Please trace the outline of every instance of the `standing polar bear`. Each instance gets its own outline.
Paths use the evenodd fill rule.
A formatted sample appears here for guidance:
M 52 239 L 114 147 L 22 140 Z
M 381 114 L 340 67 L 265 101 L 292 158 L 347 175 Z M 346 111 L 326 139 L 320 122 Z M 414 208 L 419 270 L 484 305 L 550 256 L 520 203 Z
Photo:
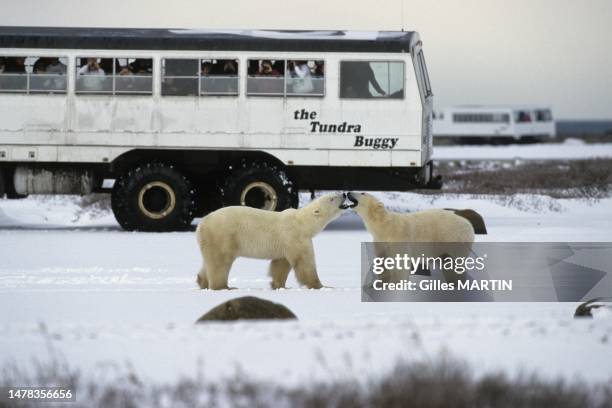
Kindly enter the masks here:
M 275 212 L 239 206 L 225 207 L 211 213 L 202 219 L 196 230 L 197 239 L 203 259 L 203 265 L 197 277 L 198 286 L 203 289 L 227 289 L 229 272 L 232 264 L 237 257 L 245 257 L 271 260 L 269 273 L 272 278 L 271 285 L 273 289 L 284 288 L 289 272 L 293 268 L 299 283 L 308 287 L 317 289 L 322 287 L 316 269 L 312 238 L 324 229 L 326 225 L 339 216 L 349 206 L 344 203 L 346 195 L 339 193 L 324 195 L 301 209 L 288 209 L 281 212 Z
M 354 209 L 363 220 L 368 231 L 374 238 L 376 256 L 389 256 L 398 250 L 398 246 L 390 245 L 386 243 L 409 243 L 408 250 L 412 256 L 418 257 L 422 254 L 429 257 L 457 258 L 469 256 L 474 238 L 474 231 L 471 222 L 449 210 L 433 209 L 410 213 L 399 213 L 388 211 L 383 204 L 370 194 L 349 192 L 346 197 L 353 203 L 350 207 Z M 449 280 L 453 280 L 457 277 L 445 272 L 445 277 Z M 392 270 L 390 277 L 397 278 L 397 274 Z

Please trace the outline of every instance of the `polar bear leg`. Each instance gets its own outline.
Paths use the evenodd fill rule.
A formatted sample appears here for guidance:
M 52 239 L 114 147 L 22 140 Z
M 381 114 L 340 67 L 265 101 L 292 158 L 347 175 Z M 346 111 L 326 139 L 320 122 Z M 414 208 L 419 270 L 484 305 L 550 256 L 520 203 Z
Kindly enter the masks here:
M 196 282 L 197 282 L 201 290 L 202 289 L 208 289 L 208 280 L 206 272 L 206 266 L 204 262 L 197 276 Z
M 288 258 L 289 261 L 295 272 L 298 282 L 310 289 L 318 289 L 323 287 L 319 279 L 316 269 L 314 251 L 311 242 L 307 244 L 299 246 Z
M 285 286 L 288 275 L 291 269 L 291 264 L 287 260 L 283 258 L 284 259 L 276 259 L 271 261 L 269 268 L 269 274 L 272 278 L 271 286 L 273 290 L 274 289 L 284 288 Z
M 228 284 L 228 278 L 230 269 L 235 259 L 235 258 L 227 256 L 226 257 L 218 258 L 206 261 L 206 270 L 209 286 L 209 288 L 214 290 L 229 289 Z

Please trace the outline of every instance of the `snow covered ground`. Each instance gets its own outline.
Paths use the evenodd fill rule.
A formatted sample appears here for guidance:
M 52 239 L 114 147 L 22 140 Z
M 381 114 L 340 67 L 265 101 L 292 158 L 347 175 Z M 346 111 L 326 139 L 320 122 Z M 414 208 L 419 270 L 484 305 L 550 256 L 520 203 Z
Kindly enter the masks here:
M 521 159 L 530 160 L 551 160 L 599 158 L 607 158 L 612 157 L 612 143 L 601 143 L 587 144 L 583 141 L 578 139 L 567 139 L 563 143 L 555 144 L 546 143 L 517 145 L 500 145 L 496 146 L 488 145 L 465 145 L 443 146 L 435 146 L 433 157 L 436 160 L 482 160 L 486 159 L 503 160 Z
M 428 360 L 446 351 L 472 363 L 477 372 L 494 369 L 516 372 L 521 369 L 534 370 L 546 376 L 581 377 L 591 381 L 612 378 L 612 314 L 600 313 L 593 319 L 573 320 L 574 303 L 360 303 L 360 242 L 371 240 L 354 214 L 345 214 L 314 240 L 320 278 L 329 287 L 320 291 L 300 289 L 292 276 L 286 290 L 268 290 L 267 262 L 239 259 L 230 273 L 231 285 L 239 289 L 230 291 L 198 291 L 194 282 L 200 259 L 193 232 L 158 234 L 123 232 L 108 212 L 82 212 L 75 197 L 41 197 L 0 203 L 0 363 L 13 360 L 24 367 L 33 359 L 46 360 L 51 352 L 63 355 L 70 364 L 96 376 L 134 370 L 140 377 L 157 381 L 173 381 L 182 375 L 193 376 L 200 370 L 209 381 L 234 375 L 238 370 L 252 377 L 291 384 L 317 379 L 378 376 L 399 360 Z M 612 241 L 612 198 L 595 201 L 560 199 L 529 195 L 495 199 L 451 195 L 429 196 L 407 193 L 380 194 L 391 207 L 404 210 L 434 207 L 472 208 L 484 215 L 490 233 L 477 239 L 496 241 Z M 298 316 L 300 321 L 194 325 L 196 318 L 222 301 L 244 295 L 255 295 L 285 304 Z

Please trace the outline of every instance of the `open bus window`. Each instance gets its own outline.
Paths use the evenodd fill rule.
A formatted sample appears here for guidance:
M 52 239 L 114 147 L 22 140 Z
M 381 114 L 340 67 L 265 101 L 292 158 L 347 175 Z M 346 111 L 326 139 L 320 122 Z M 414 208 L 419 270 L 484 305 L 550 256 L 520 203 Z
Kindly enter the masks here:
M 152 92 L 152 59 L 122 58 L 108 58 L 85 57 L 76 59 L 76 87 L 75 89 L 77 94 L 97 94 L 116 95 L 139 94 L 150 95 Z
M 248 67 L 247 94 L 253 96 L 324 96 L 325 86 L 325 68 L 324 61 L 320 60 L 275 60 L 261 59 L 259 60 L 248 60 Z
M 288 96 L 324 96 L 325 86 L 324 88 L 325 78 L 325 68 L 324 61 L 320 60 L 292 60 L 287 62 L 286 79 L 286 90 Z
M 199 92 L 198 87 L 200 67 L 200 61 L 197 59 L 164 59 L 162 62 L 162 83 L 161 91 L 163 96 L 197 96 Z
M 383 98 L 402 99 L 404 96 L 404 62 L 387 62 L 377 61 L 373 62 L 363 61 L 341 61 L 340 66 L 340 98 L 355 98 L 359 99 L 378 98 Z
M 200 67 L 200 95 L 207 96 L 238 95 L 239 89 L 239 78 L 238 74 L 239 62 L 237 59 L 202 59 Z
M 7 93 L 48 93 L 66 93 L 67 86 L 66 73 L 66 58 L 54 57 L 44 57 L 8 56 L 6 57 L 0 57 L 0 92 Z
M 248 60 L 248 66 L 247 95 L 285 96 L 285 81 L 284 74 L 286 61 L 282 60 Z

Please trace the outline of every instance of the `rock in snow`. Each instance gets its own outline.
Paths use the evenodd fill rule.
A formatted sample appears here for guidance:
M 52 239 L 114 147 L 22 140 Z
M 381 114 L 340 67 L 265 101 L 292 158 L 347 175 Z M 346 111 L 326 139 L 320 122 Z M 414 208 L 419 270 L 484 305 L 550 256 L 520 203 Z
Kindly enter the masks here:
M 295 319 L 297 318 L 288 308 L 283 305 L 266 300 L 251 296 L 246 296 L 229 300 L 215 307 L 198 319 L 196 323 L 202 323 L 208 321 L 226 321 L 248 319 Z

